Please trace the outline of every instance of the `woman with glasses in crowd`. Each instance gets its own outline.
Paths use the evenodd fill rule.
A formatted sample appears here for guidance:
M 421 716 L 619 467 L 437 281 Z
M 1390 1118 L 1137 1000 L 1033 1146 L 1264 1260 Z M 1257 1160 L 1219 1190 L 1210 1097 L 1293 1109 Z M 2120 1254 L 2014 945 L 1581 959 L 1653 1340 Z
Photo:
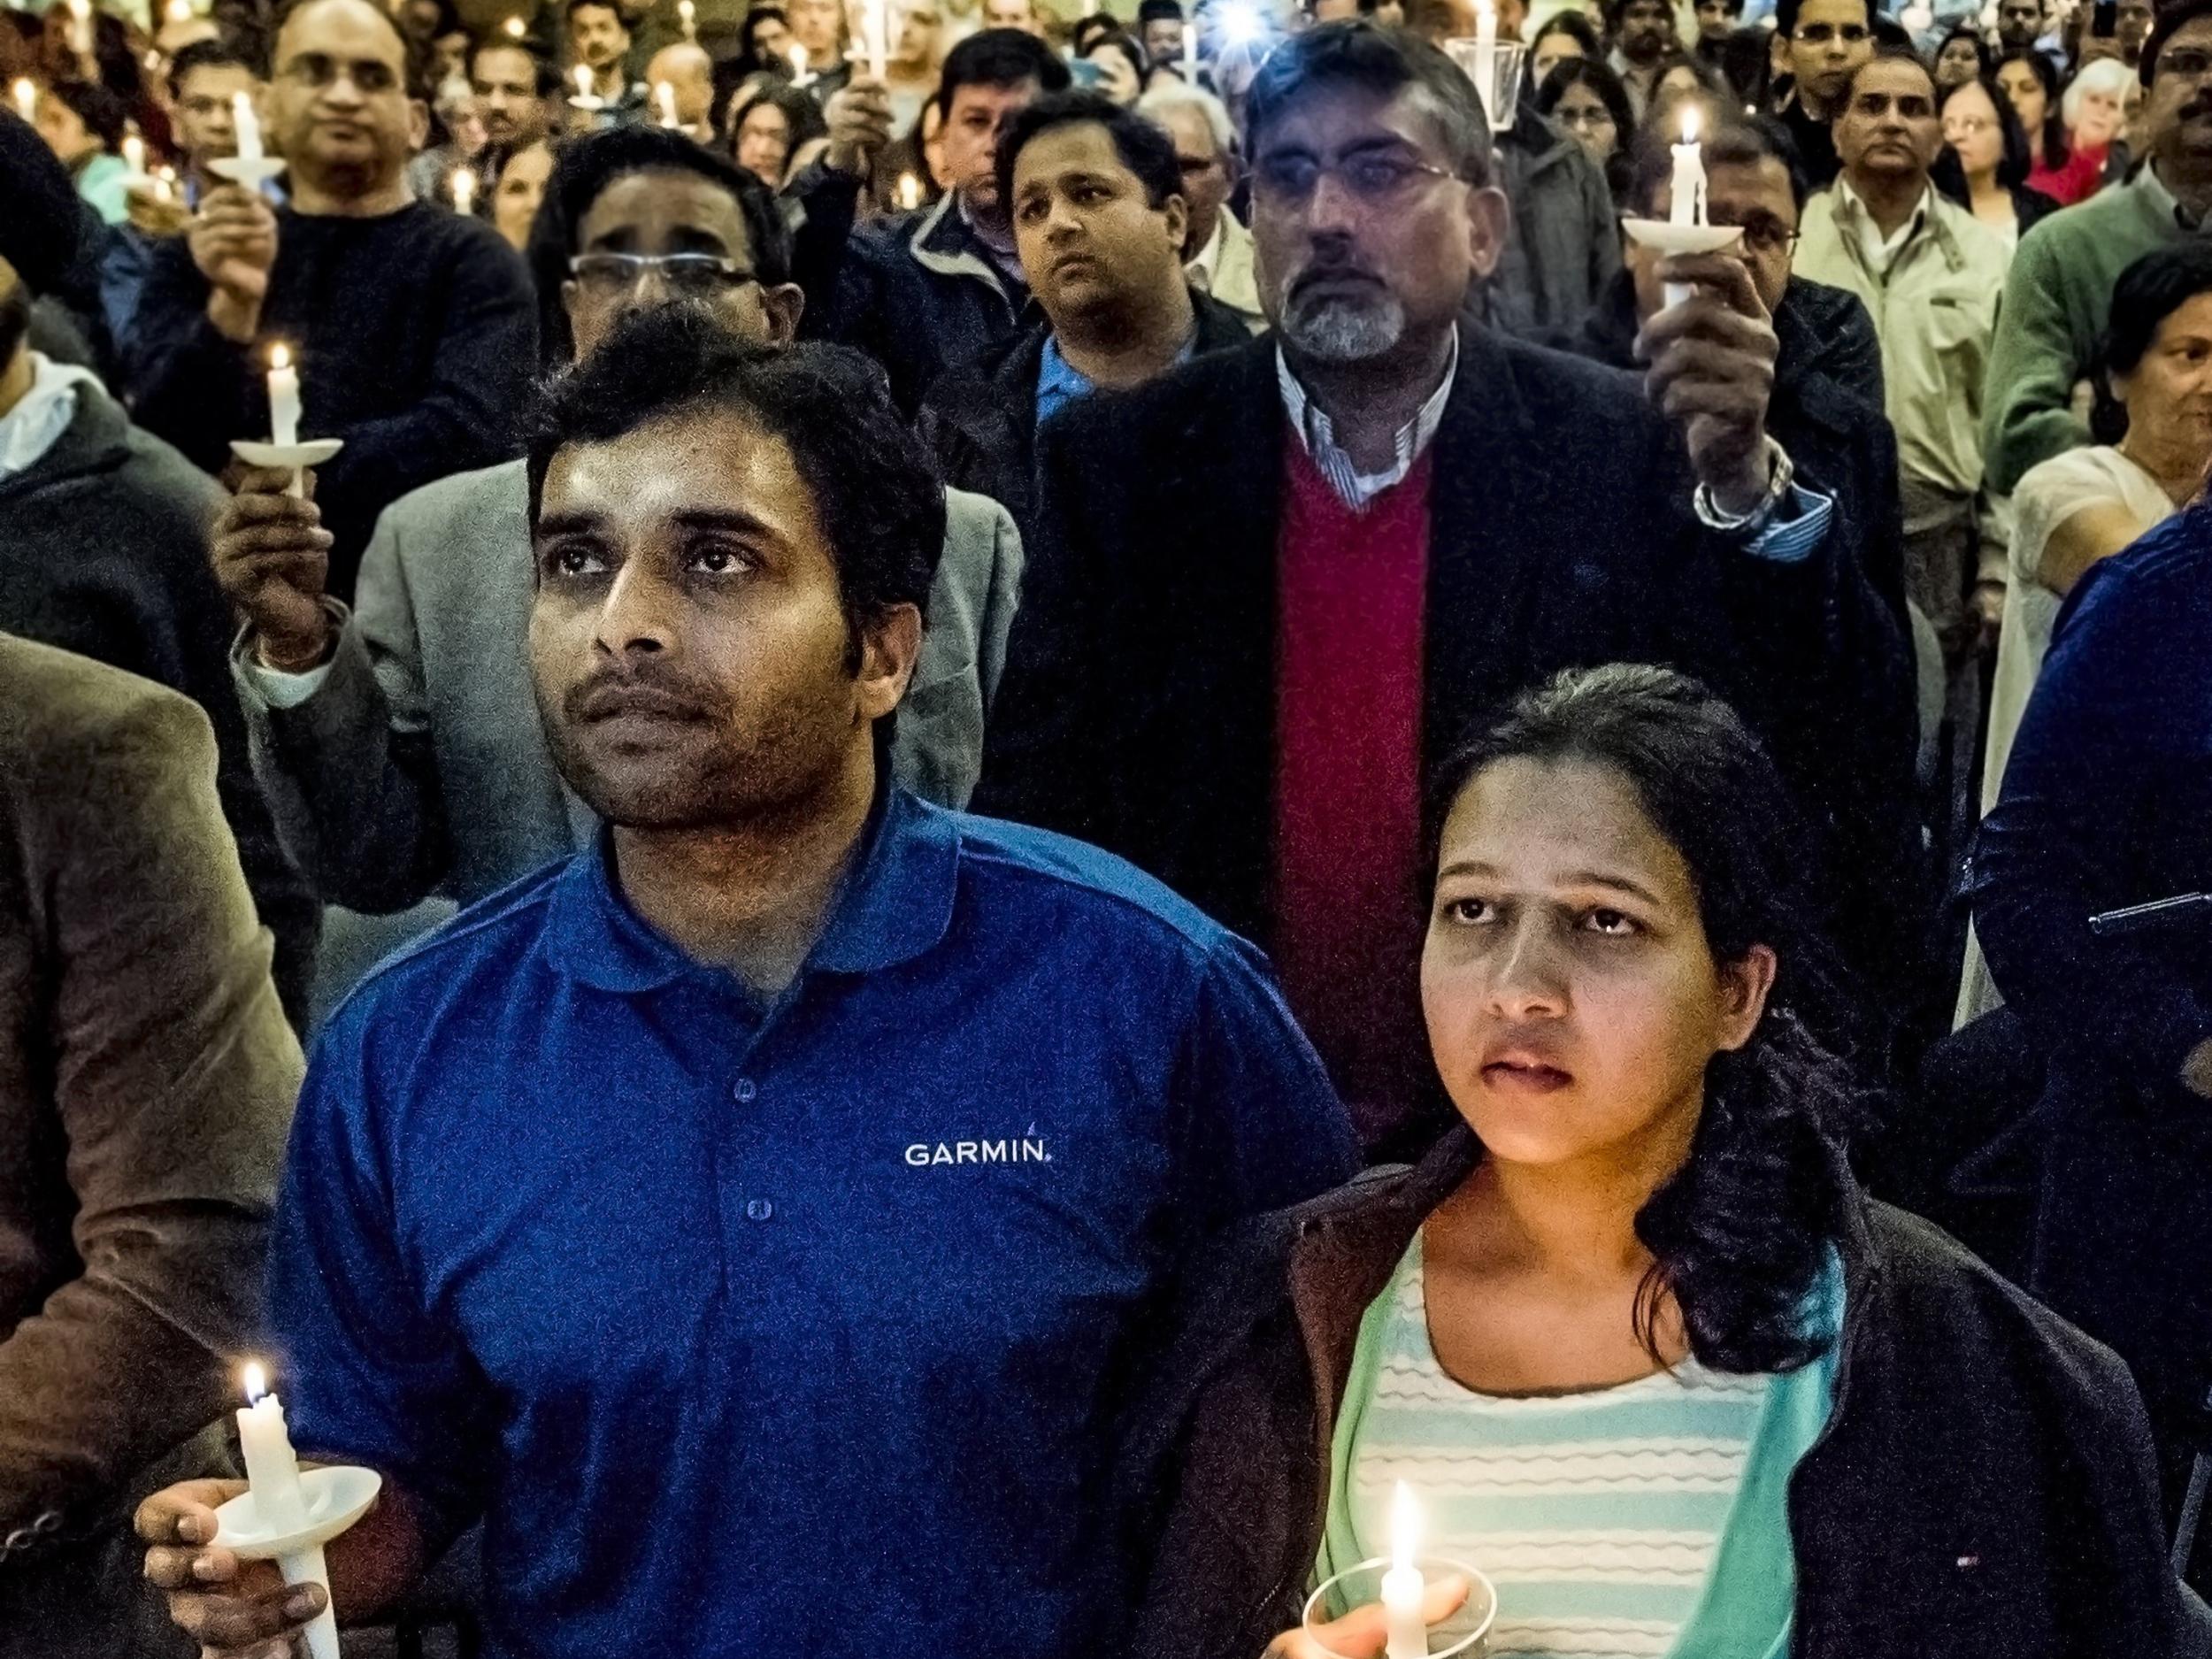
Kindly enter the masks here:
M 1624 198 L 1628 182 L 1627 150 L 1637 129 L 1629 95 L 1620 77 L 1598 58 L 1577 58 L 1562 62 L 1543 82 L 1537 95 L 1537 109 L 1579 144 L 1604 173 L 1617 208 Z
M 1930 173 L 1932 183 L 2003 239 L 2008 248 L 2016 248 L 2020 235 L 2060 205 L 2025 183 L 2032 164 L 2030 141 L 2001 84 L 1985 76 L 1939 88 L 1938 105 L 1945 146 Z

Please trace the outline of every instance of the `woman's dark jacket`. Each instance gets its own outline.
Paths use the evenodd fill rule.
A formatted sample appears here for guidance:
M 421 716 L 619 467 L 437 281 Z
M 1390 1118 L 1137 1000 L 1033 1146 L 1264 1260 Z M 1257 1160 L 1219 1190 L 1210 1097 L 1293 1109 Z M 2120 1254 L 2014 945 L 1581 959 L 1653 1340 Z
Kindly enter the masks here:
M 1845 1239 L 1846 1325 L 1831 1423 L 1791 1479 L 1790 1510 L 1798 1581 L 1793 1659 L 2150 1659 L 2212 1653 L 2212 1617 L 2170 1571 L 2144 1413 L 2128 1374 L 2113 1356 L 1999 1278 L 1943 1233 L 1904 1212 L 1854 1198 Z M 1323 1531 L 1332 1439 L 1363 1313 L 1385 1287 L 1421 1222 L 1472 1168 L 1479 1151 L 1471 1133 L 1457 1128 L 1416 1169 L 1381 1172 L 1232 1234 L 1187 1286 L 1158 1394 L 1139 1417 L 1124 1517 L 1146 1541 L 1154 1565 L 1119 1652 L 1130 1659 L 1256 1659 L 1274 1634 L 1295 1626 Z

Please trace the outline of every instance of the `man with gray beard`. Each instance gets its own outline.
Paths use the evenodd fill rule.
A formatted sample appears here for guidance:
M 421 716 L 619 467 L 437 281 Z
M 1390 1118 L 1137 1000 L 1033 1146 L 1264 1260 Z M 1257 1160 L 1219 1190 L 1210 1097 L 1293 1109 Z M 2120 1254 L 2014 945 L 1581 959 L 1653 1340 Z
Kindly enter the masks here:
M 1414 972 L 1425 924 L 1419 810 L 1426 779 L 1499 703 L 1561 668 L 1627 658 L 1692 671 L 1736 703 L 1790 775 L 1824 869 L 1884 872 L 1877 891 L 1838 889 L 1838 902 L 1904 902 L 1914 733 L 1909 648 L 1895 618 L 1866 581 L 1851 512 L 1797 468 L 1765 429 L 1777 338 L 1747 270 L 1728 254 L 1671 259 L 1661 273 L 1690 293 L 1643 326 L 1640 380 L 1459 324 L 1469 286 L 1494 272 L 1509 222 L 1484 120 L 1466 78 L 1435 48 L 1357 20 L 1320 26 L 1279 46 L 1253 85 L 1248 117 L 1261 298 L 1274 334 L 1068 411 L 1041 440 L 1041 518 L 978 797 L 993 811 L 1065 830 L 1124 854 L 1273 953 L 1290 998 L 1372 1142 L 1402 1125 L 1432 1092 Z

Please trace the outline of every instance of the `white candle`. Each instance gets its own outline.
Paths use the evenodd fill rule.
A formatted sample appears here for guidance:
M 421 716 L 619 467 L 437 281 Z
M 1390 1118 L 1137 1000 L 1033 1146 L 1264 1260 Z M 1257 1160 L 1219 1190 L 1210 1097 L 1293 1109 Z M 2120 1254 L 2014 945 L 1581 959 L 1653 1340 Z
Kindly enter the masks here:
M 803 45 L 795 42 L 788 47 L 787 54 L 792 66 L 794 87 L 804 87 L 811 83 L 812 78 L 808 72 L 808 54 Z
M 573 70 L 572 76 L 577 88 L 574 102 L 580 107 L 594 109 L 600 107 L 600 103 L 594 92 L 595 82 L 592 70 L 588 65 L 580 64 Z
M 261 163 L 265 157 L 262 134 L 250 95 L 241 90 L 234 95 L 233 106 L 236 158 L 242 163 L 251 165 Z
M 81 57 L 90 55 L 95 50 L 93 19 L 89 0 L 70 0 L 72 50 Z
M 887 0 L 864 0 L 864 23 L 866 35 L 869 73 L 872 78 L 879 81 L 884 79 L 887 73 L 888 19 L 887 14 Z
M 164 165 L 154 176 L 154 188 L 157 198 L 165 203 L 173 200 L 175 179 L 174 169 Z
M 1188 84 L 1195 85 L 1199 74 L 1198 35 L 1195 25 L 1187 21 L 1182 27 L 1181 36 L 1184 78 Z
M 897 186 L 897 198 L 902 210 L 911 212 L 920 205 L 922 191 L 918 178 L 910 173 L 902 174 Z
M 290 1442 L 280 1399 L 265 1390 L 265 1378 L 261 1367 L 254 1363 L 246 1369 L 246 1389 L 250 1404 L 236 1413 L 241 1445 L 259 1525 L 275 1532 L 292 1532 L 306 1526 L 306 1512 L 296 1458 Z
M 288 447 L 297 445 L 301 409 L 299 380 L 287 347 L 280 342 L 272 349 L 266 388 L 271 410 L 272 440 L 277 446 Z
M 655 95 L 659 111 L 659 124 L 665 128 L 677 128 L 680 124 L 678 118 L 674 88 L 672 83 L 662 80 L 655 84 Z
M 34 82 L 27 78 L 19 78 L 12 83 L 12 95 L 17 114 L 27 123 L 35 122 L 37 104 L 37 90 Z
M 456 169 L 449 180 L 454 210 L 460 216 L 468 217 L 472 211 L 477 185 L 476 178 L 472 170 L 465 167 Z
M 1475 80 L 1486 111 L 1494 129 L 1505 120 L 1507 115 L 1494 107 L 1498 100 L 1496 65 L 1497 18 L 1493 0 L 1478 0 L 1475 56 Z
M 696 18 L 694 0 L 680 0 L 678 10 L 681 27 L 687 41 L 696 42 Z
M 1701 144 L 1698 142 L 1699 111 L 1695 104 L 1686 104 L 1682 115 L 1683 142 L 1671 147 L 1673 166 L 1671 194 L 1670 223 L 1681 227 L 1705 223 L 1706 174 L 1701 161 Z
M 144 176 L 146 154 L 144 141 L 136 134 L 126 135 L 123 141 L 122 154 L 129 173 L 134 176 Z
M 1415 1561 L 1421 1529 L 1420 1511 L 1409 1486 L 1402 1480 L 1395 1485 L 1392 1512 L 1391 1536 L 1392 1565 L 1381 1580 L 1381 1598 L 1386 1615 L 1386 1659 L 1427 1659 L 1429 1646 L 1423 1609 L 1426 1586 Z

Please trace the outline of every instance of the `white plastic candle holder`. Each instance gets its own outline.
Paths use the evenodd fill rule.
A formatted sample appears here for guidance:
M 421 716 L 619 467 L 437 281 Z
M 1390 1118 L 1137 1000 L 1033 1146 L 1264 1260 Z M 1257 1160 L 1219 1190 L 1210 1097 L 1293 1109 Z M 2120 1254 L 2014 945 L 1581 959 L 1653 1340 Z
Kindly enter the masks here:
M 1630 217 L 1623 220 L 1623 230 L 1637 243 L 1668 256 L 1720 252 L 1735 246 L 1741 237 L 1740 227 L 1702 224 L 1678 225 L 1667 221 Z M 1688 299 L 1693 290 L 1688 284 L 1665 283 L 1663 297 L 1664 306 L 1670 308 Z
M 267 156 L 250 161 L 235 156 L 213 159 L 207 164 L 210 170 L 227 180 L 257 190 L 267 182 L 282 175 L 287 169 L 283 158 Z
M 1428 1659 L 1480 1659 L 1486 1654 L 1497 1609 L 1495 1588 L 1485 1575 L 1464 1563 L 1440 1558 L 1417 1558 L 1414 1564 L 1430 1586 L 1454 1577 L 1466 1581 L 1468 1593 L 1456 1609 L 1428 1625 Z M 1381 1605 L 1383 1577 L 1394 1565 L 1390 1557 L 1378 1557 L 1359 1563 L 1325 1582 L 1307 1599 L 1302 1618 L 1302 1630 L 1317 1651 L 1334 1659 L 1360 1659 L 1330 1646 L 1325 1627 L 1361 1608 Z M 1362 1655 L 1373 1652 L 1371 1640 L 1361 1648 Z
M 231 444 L 232 452 L 247 465 L 257 467 L 288 467 L 294 474 L 287 493 L 296 497 L 304 495 L 303 470 L 321 465 L 334 457 L 342 448 L 342 439 L 318 439 L 286 445 L 266 441 L 234 440 Z
M 352 1465 L 301 1471 L 298 1484 L 305 1519 L 300 1525 L 278 1528 L 259 1514 L 255 1494 L 249 1490 L 217 1509 L 219 1532 L 211 1543 L 247 1561 L 275 1561 L 286 1585 L 318 1584 L 325 1591 L 326 1609 L 304 1631 L 309 1659 L 339 1659 L 340 1650 L 334 1617 L 328 1605 L 329 1586 L 323 1547 L 357 1524 L 379 1495 L 382 1479 L 374 1471 Z
M 1505 131 L 1514 126 L 1528 49 L 1519 42 L 1498 39 L 1491 45 L 1488 72 L 1486 75 L 1480 63 L 1481 43 L 1471 36 L 1444 40 L 1443 49 L 1475 87 L 1494 133 Z

